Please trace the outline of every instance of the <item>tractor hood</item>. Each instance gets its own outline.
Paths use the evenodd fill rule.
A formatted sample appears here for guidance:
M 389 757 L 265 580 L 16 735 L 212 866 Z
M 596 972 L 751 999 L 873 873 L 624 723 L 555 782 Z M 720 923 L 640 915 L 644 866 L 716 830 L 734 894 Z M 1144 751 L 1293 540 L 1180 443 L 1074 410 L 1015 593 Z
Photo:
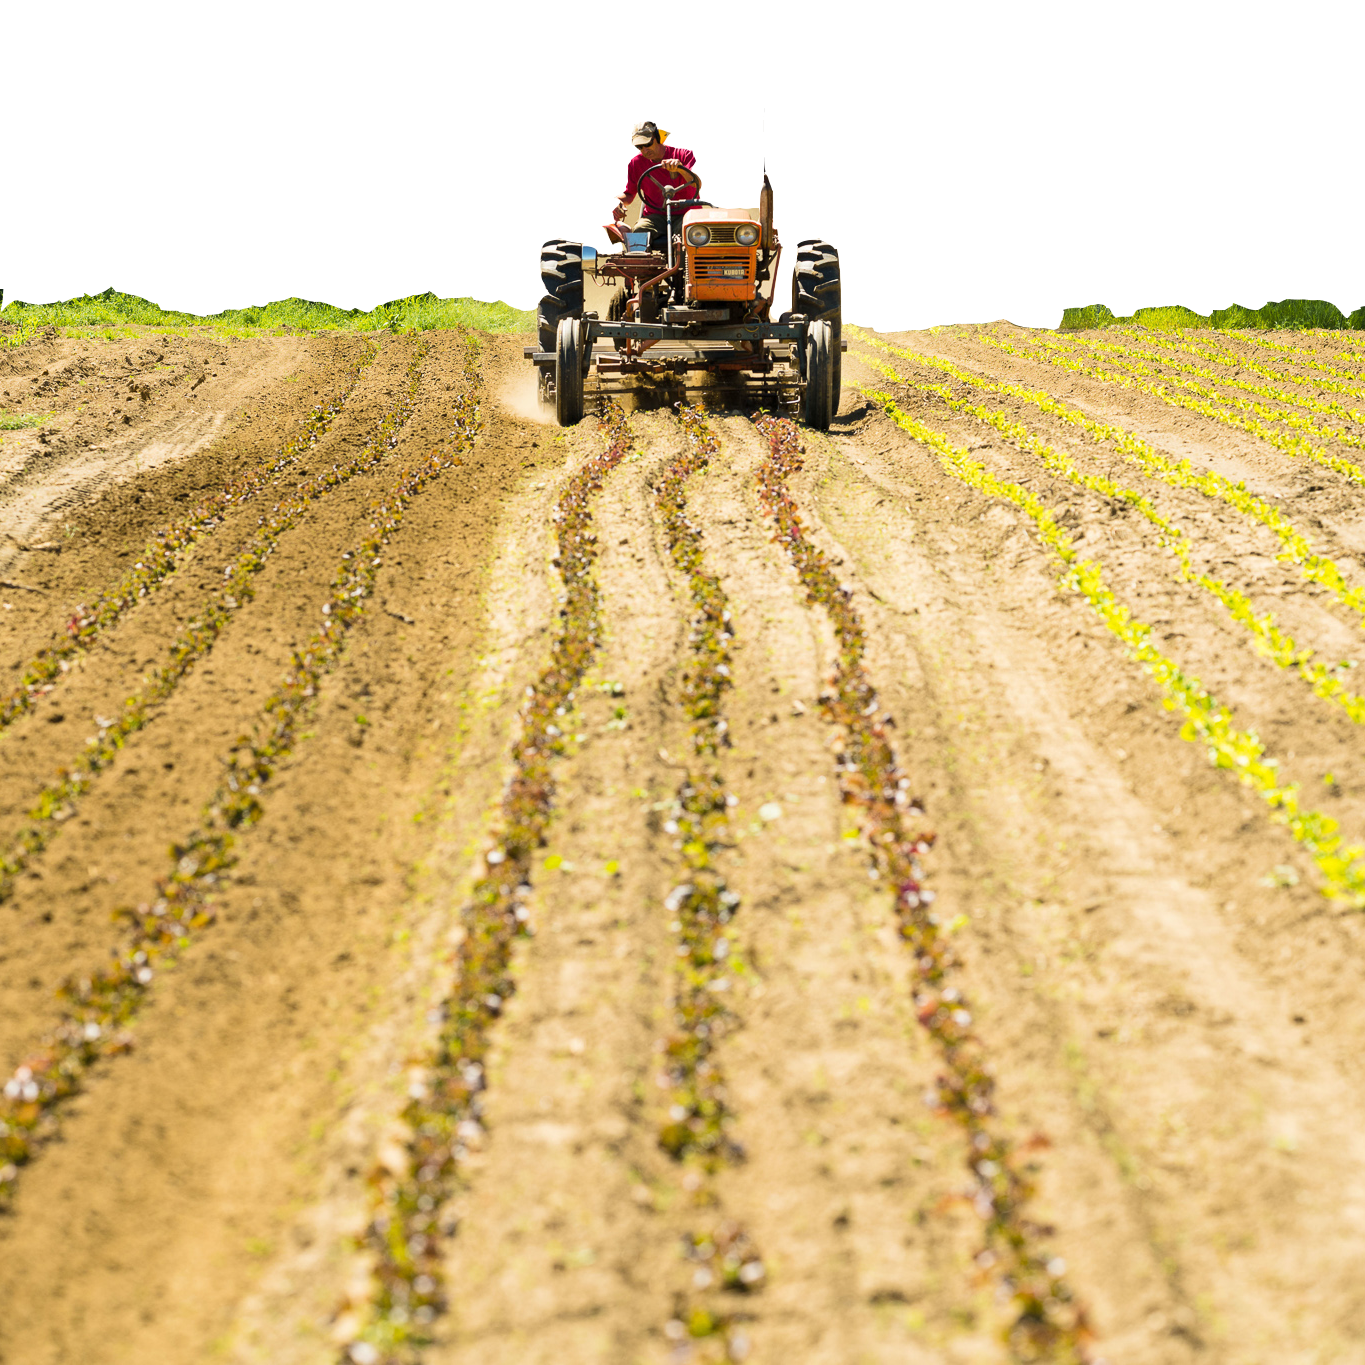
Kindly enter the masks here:
M 689 210 L 683 217 L 682 222 L 684 227 L 697 223 L 759 221 L 758 210 L 745 208 L 722 208 L 702 207 Z

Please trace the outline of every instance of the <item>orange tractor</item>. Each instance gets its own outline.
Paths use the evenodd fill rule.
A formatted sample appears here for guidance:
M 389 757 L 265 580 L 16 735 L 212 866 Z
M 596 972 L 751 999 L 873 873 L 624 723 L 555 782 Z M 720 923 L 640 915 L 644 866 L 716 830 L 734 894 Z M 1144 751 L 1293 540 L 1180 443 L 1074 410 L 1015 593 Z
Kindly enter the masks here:
M 615 249 L 600 253 L 590 246 L 557 238 L 544 244 L 540 270 L 546 291 L 538 310 L 538 347 L 526 347 L 525 355 L 538 369 L 541 401 L 553 405 L 559 425 L 573 424 L 583 417 L 588 377 L 596 371 L 598 391 L 606 391 L 605 380 L 647 375 L 662 377 L 701 372 L 749 387 L 776 388 L 810 426 L 826 431 L 839 404 L 842 343 L 839 253 L 827 243 L 813 239 L 798 243 L 790 311 L 771 316 L 781 245 L 773 223 L 771 187 L 765 174 L 759 209 L 718 209 L 665 184 L 666 224 L 664 250 L 652 249 L 648 233 L 617 224 L 605 226 Z M 605 311 L 585 311 L 585 274 L 605 298 Z

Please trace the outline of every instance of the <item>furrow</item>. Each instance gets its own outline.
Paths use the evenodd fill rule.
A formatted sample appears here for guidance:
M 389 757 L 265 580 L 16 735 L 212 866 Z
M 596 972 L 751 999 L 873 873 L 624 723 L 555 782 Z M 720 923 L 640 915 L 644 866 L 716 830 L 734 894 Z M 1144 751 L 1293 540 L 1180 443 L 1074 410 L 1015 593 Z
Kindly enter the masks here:
M 1350 381 L 1365 379 L 1365 375 L 1357 370 L 1341 370 L 1330 364 L 1321 351 L 1253 335 L 1249 333 L 1237 333 L 1236 340 L 1281 354 L 1299 357 L 1291 362 L 1307 368 L 1318 370 L 1334 377 Z M 1328 350 L 1326 356 L 1354 358 L 1349 351 L 1332 352 Z
M 1170 351 L 1194 356 L 1219 364 L 1253 372 L 1276 383 L 1297 385 L 1349 395 L 1358 399 L 1365 398 L 1365 387 L 1333 377 L 1325 379 L 1312 376 L 1295 375 L 1260 364 L 1245 355 L 1222 349 L 1194 338 L 1187 339 L 1172 337 L 1127 328 L 1113 329 L 1115 333 L 1146 344 L 1151 349 L 1146 351 L 1133 350 L 1132 354 L 1145 354 L 1161 360 L 1161 352 Z M 1333 405 L 1314 410 L 1339 412 L 1360 421 L 1359 416 Z M 1233 382 L 1210 370 L 1207 376 L 1223 382 Z M 1222 335 L 1229 343 L 1234 339 L 1230 333 Z M 1285 401 L 1293 401 L 1293 395 L 1285 395 Z M 1198 373 L 1192 369 L 1188 373 Z
M 1326 416 L 1337 416 L 1348 422 L 1365 423 L 1365 416 L 1334 403 L 1324 403 L 1248 381 L 1229 378 L 1141 347 L 1131 347 L 1095 340 L 1085 343 L 1066 337 L 1040 336 L 1036 343 L 1046 350 L 1074 354 L 1088 346 L 1091 357 L 1098 360 L 1108 356 L 1111 363 L 1142 378 L 1162 380 L 1167 377 L 1147 362 L 1153 362 L 1186 377 L 1171 379 L 1175 387 L 1209 400 L 1229 404 L 1244 413 L 1287 425 L 1310 435 L 1356 448 L 1365 448 L 1365 437 L 1334 426 L 1318 426 L 1287 408 L 1299 408 Z M 1240 390 L 1286 406 L 1282 408 L 1246 399 L 1199 381 L 1203 379 L 1211 380 L 1224 389 Z
M 1232 712 L 1151 643 L 1152 627 L 1134 617 L 1129 608 L 1104 586 L 1102 567 L 1096 560 L 1082 560 L 1055 514 L 1034 494 L 1016 484 L 998 480 L 964 448 L 953 446 L 947 438 L 902 411 L 889 394 L 862 387 L 858 390 L 884 410 L 900 428 L 935 452 L 947 473 L 988 496 L 1007 500 L 1031 517 L 1043 541 L 1063 562 L 1063 585 L 1079 594 L 1163 690 L 1165 707 L 1184 715 L 1181 738 L 1204 745 L 1211 764 L 1235 773 L 1240 781 L 1257 792 L 1270 808 L 1274 822 L 1283 825 L 1313 858 L 1322 877 L 1321 894 L 1350 909 L 1365 909 L 1365 846 L 1344 844 L 1337 821 L 1299 803 L 1299 786 L 1280 782 L 1278 759 L 1271 756 L 1255 733 L 1237 728 Z
M 1170 405 L 1193 411 L 1229 427 L 1255 435 L 1288 454 L 1300 456 L 1331 470 L 1356 484 L 1365 486 L 1365 469 L 1312 443 L 1302 437 L 1289 435 L 1273 429 L 1254 417 L 1239 416 L 1204 399 L 1174 392 L 1165 384 L 1089 365 L 1043 348 L 1029 349 L 995 336 L 979 332 L 978 339 L 983 343 L 1024 359 L 1041 361 L 1124 388 L 1135 388 Z
M 759 473 L 759 496 L 811 602 L 827 611 L 839 648 L 834 692 L 822 699 L 827 716 L 844 730 L 838 770 L 845 800 L 859 809 L 875 875 L 891 887 L 900 935 L 913 956 L 916 1016 L 934 1041 L 943 1069 L 929 1098 L 935 1109 L 954 1120 L 967 1140 L 970 1198 L 984 1224 L 984 1244 L 975 1260 L 982 1273 L 996 1282 L 1007 1315 L 1006 1338 L 1016 1360 L 1086 1361 L 1091 1333 L 1085 1312 L 1065 1279 L 1065 1266 L 1043 1247 L 1044 1231 L 1028 1214 L 1035 1186 L 1022 1157 L 995 1121 L 994 1086 L 979 1039 L 972 1033 L 972 1012 L 961 988 L 951 983 L 956 965 L 947 934 L 933 909 L 934 893 L 923 885 L 920 858 L 933 838 L 913 828 L 924 813 L 910 796 L 910 779 L 902 773 L 875 688 L 862 665 L 867 643 L 864 626 L 826 556 L 811 543 L 785 481 L 802 468 L 798 430 L 788 419 L 763 415 L 757 423 L 771 451 Z
M 1301 647 L 1290 634 L 1277 625 L 1272 613 L 1257 614 L 1249 597 L 1206 572 L 1197 572 L 1192 563 L 1194 546 L 1188 535 L 1161 513 L 1144 496 L 1102 475 L 1083 474 L 1067 457 L 1003 413 L 954 398 L 947 386 L 910 380 L 865 352 L 858 357 L 869 367 L 896 384 L 939 399 L 953 411 L 966 414 L 992 428 L 1024 452 L 1038 456 L 1050 473 L 1090 492 L 1122 501 L 1135 508 L 1156 533 L 1160 548 L 1177 559 L 1179 579 L 1194 584 L 1217 600 L 1234 623 L 1250 634 L 1258 652 L 1281 668 L 1292 669 L 1314 693 L 1340 708 L 1354 724 L 1365 724 L 1365 699 L 1345 688 L 1338 667 L 1314 660 L 1315 651 Z
M 0 704 L 0 735 L 20 717 L 30 711 L 38 697 L 54 691 L 77 658 L 104 632 L 117 623 L 132 607 L 152 593 L 176 571 L 190 547 L 213 533 L 222 523 L 229 510 L 242 505 L 274 484 L 323 438 L 345 406 L 364 373 L 379 354 L 379 343 L 371 343 L 366 353 L 348 373 L 340 392 L 328 404 L 315 406 L 301 432 L 274 457 L 241 476 L 187 514 L 156 531 L 131 569 L 89 605 L 81 603 L 72 610 L 65 638 L 44 648 L 23 667 L 19 685 Z
M 112 718 L 97 717 L 98 733 L 87 740 L 83 752 L 38 794 L 27 815 L 27 821 L 0 857 L 0 904 L 11 895 L 15 878 L 54 840 L 63 823 L 76 812 L 80 799 L 134 737 L 150 723 L 197 663 L 211 651 L 218 638 L 255 594 L 255 579 L 287 531 L 298 525 L 312 505 L 355 477 L 375 470 L 387 459 L 413 411 L 427 345 L 420 342 L 408 368 L 406 386 L 356 454 L 316 476 L 280 502 L 261 521 L 224 572 L 224 585 L 168 645 L 165 659 L 142 688 L 128 697 Z
M 556 506 L 557 565 L 564 589 L 549 663 L 527 690 L 494 842 L 483 854 L 484 869 L 461 913 L 459 941 L 433 1022 L 438 1032 L 428 1055 L 412 1069 L 411 1100 L 402 1114 L 403 1135 L 372 1173 L 373 1206 L 361 1240 L 372 1256 L 373 1288 L 367 1301 L 356 1306 L 340 1325 L 341 1359 L 359 1365 L 411 1365 L 432 1342 L 432 1323 L 450 1304 L 443 1266 L 446 1239 L 454 1232 L 444 1212 L 461 1185 L 464 1159 L 481 1138 L 486 1065 L 495 1025 L 513 989 L 512 956 L 516 940 L 528 933 L 532 864 L 555 814 L 554 760 L 566 751 L 561 724 L 598 650 L 602 626 L 594 564 L 598 555 L 592 504 L 606 477 L 630 451 L 632 437 L 623 409 L 613 404 L 602 424 L 608 444 L 571 477 Z
M 689 727 L 693 761 L 676 790 L 665 833 L 674 836 L 685 876 L 664 898 L 678 944 L 671 1034 L 662 1041 L 663 1075 L 671 1106 L 658 1140 L 673 1159 L 689 1167 L 693 1177 L 684 1184 L 697 1208 L 714 1210 L 703 1230 L 686 1233 L 683 1244 L 691 1285 L 675 1295 L 674 1314 L 664 1333 L 679 1348 L 688 1341 L 715 1341 L 728 1362 L 746 1359 L 750 1344 L 742 1324 L 747 1314 L 720 1300 L 720 1293 L 744 1294 L 759 1289 L 767 1272 L 750 1233 L 722 1212 L 713 1179 L 720 1167 L 741 1158 L 719 1046 L 736 1021 L 726 1003 L 739 965 L 730 928 L 741 902 L 716 865 L 717 854 L 734 843 L 728 814 L 737 799 L 727 792 L 718 759 L 729 738 L 721 699 L 731 687 L 733 629 L 728 600 L 718 577 L 705 568 L 702 529 L 687 517 L 686 483 L 704 470 L 719 446 L 700 409 L 681 407 L 680 417 L 687 444 L 662 474 L 654 490 L 670 555 L 686 581 L 692 608 L 690 659 L 682 675 L 679 700 Z
M 1197 379 L 1206 379 L 1224 387 L 1250 393 L 1290 406 L 1359 423 L 1365 420 L 1359 413 L 1331 401 L 1325 402 L 1277 388 L 1229 376 L 1183 361 L 1168 353 L 1172 351 L 1196 355 L 1222 363 L 1255 370 L 1250 363 L 1212 348 L 1165 340 L 1154 340 L 1148 345 L 1131 346 L 1099 340 L 1049 336 L 1041 341 L 1046 346 L 1073 351 L 1088 348 L 1093 354 L 1102 352 L 1124 358 L 1116 362 L 1141 374 L 1156 374 L 1144 363 L 1149 361 Z M 1176 381 L 1204 396 L 1241 404 L 1235 396 L 1229 397 L 1205 386 L 1185 381 Z M 1252 408 L 1278 420 L 1293 421 L 1291 416 L 1253 403 Z M 1331 438 L 1358 445 L 1359 438 L 1330 427 Z M 1304 381 L 1358 395 L 1357 390 L 1344 386 L 1335 386 L 1317 381 Z M 1140 334 L 1120 331 L 1119 335 L 1127 335 L 1146 341 Z M 1284 382 L 1279 375 L 1267 376 Z
M 110 965 L 63 987 L 66 1010 L 57 1027 L 5 1083 L 0 1108 L 0 1207 L 10 1202 L 20 1170 L 57 1131 L 56 1112 L 61 1103 L 81 1089 L 85 1075 L 102 1060 L 130 1049 L 128 1027 L 148 1000 L 158 963 L 168 963 L 213 921 L 215 888 L 231 874 L 240 837 L 264 816 L 260 796 L 280 766 L 308 735 L 305 728 L 324 675 L 337 664 L 351 628 L 362 618 L 381 566 L 380 552 L 401 527 L 406 508 L 430 481 L 459 461 L 477 431 L 478 406 L 469 394 L 457 402 L 457 424 L 449 439 L 377 501 L 363 538 L 341 558 L 328 599 L 321 605 L 322 626 L 295 656 L 292 669 L 262 706 L 251 734 L 241 737 L 222 759 L 227 774 L 203 811 L 199 824 L 171 850 L 172 864 L 147 902 L 115 913 L 129 928 Z M 410 394 L 392 412 L 410 411 Z
M 1352 611 L 1365 627 L 1365 589 L 1352 587 L 1333 558 L 1315 553 L 1309 541 L 1280 508 L 1216 471 L 1195 469 L 1187 458 L 1177 461 L 1124 427 L 1094 419 L 1081 410 L 1070 406 L 1046 390 L 1008 382 L 996 382 L 964 370 L 947 360 L 892 345 L 852 326 L 849 334 L 881 351 L 940 371 L 980 391 L 1016 398 L 1087 433 L 1095 442 L 1109 442 L 1145 474 L 1178 489 L 1189 489 L 1223 503 L 1270 531 L 1282 544 L 1281 558 L 1298 566 L 1304 579 L 1326 588 L 1340 604 Z

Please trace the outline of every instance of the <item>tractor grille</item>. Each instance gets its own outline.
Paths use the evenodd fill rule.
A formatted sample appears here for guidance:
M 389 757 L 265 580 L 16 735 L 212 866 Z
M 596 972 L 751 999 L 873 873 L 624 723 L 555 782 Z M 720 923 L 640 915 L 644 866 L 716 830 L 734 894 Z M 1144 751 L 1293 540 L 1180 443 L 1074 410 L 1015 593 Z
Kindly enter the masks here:
M 710 245 L 735 245 L 735 234 L 739 224 L 707 224 L 711 232 Z
M 695 249 L 692 255 L 693 279 L 697 281 L 712 281 L 717 282 L 750 279 L 753 259 L 753 252 L 748 248 L 714 251 L 709 248 Z

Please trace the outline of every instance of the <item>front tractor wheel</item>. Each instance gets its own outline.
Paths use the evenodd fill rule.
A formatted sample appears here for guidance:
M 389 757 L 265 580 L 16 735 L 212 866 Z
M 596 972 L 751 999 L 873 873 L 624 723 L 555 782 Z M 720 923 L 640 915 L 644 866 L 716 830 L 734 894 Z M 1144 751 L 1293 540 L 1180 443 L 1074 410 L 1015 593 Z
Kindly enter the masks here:
M 558 325 L 555 348 L 554 392 L 556 418 L 560 427 L 576 424 L 584 416 L 584 384 L 585 372 L 581 320 L 574 318 L 563 318 Z
M 822 319 L 808 324 L 805 348 L 805 362 L 806 380 L 802 404 L 802 414 L 806 425 L 818 430 L 828 431 L 835 410 L 836 400 L 834 387 L 833 330 L 828 321 Z
M 542 247 L 540 266 L 543 286 L 546 291 L 538 306 L 538 338 L 541 351 L 554 351 L 559 323 L 565 317 L 581 317 L 584 305 L 584 292 L 581 244 L 553 238 Z

